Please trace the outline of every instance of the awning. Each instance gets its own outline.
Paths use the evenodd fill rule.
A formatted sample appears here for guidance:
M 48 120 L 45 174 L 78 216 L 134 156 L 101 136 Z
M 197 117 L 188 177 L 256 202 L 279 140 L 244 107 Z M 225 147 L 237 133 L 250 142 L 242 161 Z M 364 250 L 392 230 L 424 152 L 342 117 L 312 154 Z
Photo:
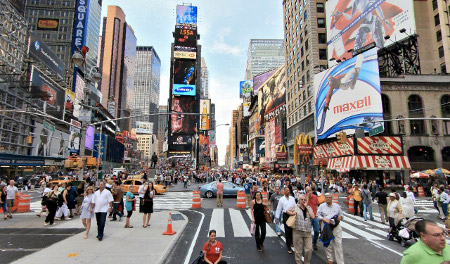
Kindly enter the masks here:
M 379 156 L 370 155 L 366 156 L 353 156 L 334 158 L 329 160 L 327 168 L 334 170 L 345 170 L 343 169 L 352 170 L 359 170 L 357 169 L 366 170 L 398 170 L 409 169 L 411 168 L 408 157 L 404 156 Z

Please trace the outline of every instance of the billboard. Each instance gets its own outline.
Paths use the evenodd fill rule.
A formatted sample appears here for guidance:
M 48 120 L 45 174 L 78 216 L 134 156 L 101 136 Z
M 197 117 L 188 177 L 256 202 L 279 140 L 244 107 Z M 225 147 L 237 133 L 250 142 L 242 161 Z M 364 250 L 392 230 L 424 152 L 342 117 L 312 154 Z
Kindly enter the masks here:
M 177 5 L 176 10 L 176 24 L 191 24 L 196 25 L 197 23 L 197 8 L 198 7 L 194 6 Z
M 38 70 L 34 67 L 32 69 L 31 84 L 32 82 L 31 92 L 31 96 L 38 99 L 42 103 L 46 113 L 50 115 L 59 119 L 62 119 L 63 115 L 64 104 L 65 98 L 65 91 L 57 85 L 45 75 Z
M 200 113 L 202 114 L 201 119 L 200 126 L 200 130 L 209 130 L 210 128 L 210 119 L 208 115 L 210 114 L 210 104 L 211 106 L 210 100 L 206 99 L 201 99 L 200 102 Z
M 211 146 L 215 146 L 216 144 L 216 130 L 209 130 L 209 145 Z
M 85 144 L 85 148 L 89 150 L 91 150 L 93 149 L 94 141 L 94 134 L 95 130 L 94 127 L 90 126 L 88 126 L 86 130 Z
M 346 58 L 351 58 L 352 54 L 347 51 L 351 49 L 356 51 L 373 42 L 374 42 L 379 49 L 393 43 L 390 41 L 385 41 L 384 36 L 389 35 L 393 41 L 398 41 L 415 33 L 416 29 L 414 17 L 413 0 L 383 0 L 371 1 L 349 0 L 328 0 L 326 4 L 327 30 L 328 59 L 335 58 L 329 65 L 336 64 L 336 60 Z M 406 28 L 406 34 L 399 32 L 401 28 Z
M 59 19 L 42 18 L 38 18 L 36 30 L 45 30 L 54 31 L 58 31 Z
M 249 98 L 251 95 L 253 91 L 253 80 L 248 80 L 246 81 L 240 81 L 240 98 Z
M 256 95 L 258 94 L 258 90 L 277 70 L 278 69 L 274 69 L 256 76 L 253 79 L 253 91 L 254 95 Z
M 196 59 L 197 43 L 197 27 L 194 25 L 176 25 L 174 35 L 175 40 L 174 41 L 174 58 Z
M 243 115 L 244 117 L 248 117 L 250 114 L 249 110 L 251 102 L 250 104 L 250 102 L 247 102 L 243 103 Z
M 270 120 L 278 115 L 285 108 L 286 98 L 285 99 L 286 89 L 284 80 L 285 78 L 285 71 L 283 66 L 276 71 L 259 89 L 258 94 L 258 105 L 260 120 L 260 127 L 265 122 Z
M 74 110 L 75 100 L 75 94 L 72 90 L 66 89 L 65 98 L 65 110 L 73 114 Z
M 136 134 L 152 134 L 153 132 L 153 124 L 152 122 L 148 122 L 136 121 L 136 131 L 135 129 Z
M 315 75 L 314 80 L 316 131 L 316 139 L 323 139 L 327 138 L 339 131 L 344 130 L 348 133 L 353 133 L 357 125 L 365 123 L 364 129 L 367 131 L 375 124 L 373 122 L 383 120 L 383 116 L 380 86 L 377 49 L 375 48 L 361 54 L 334 67 Z
M 196 96 L 196 89 L 195 82 L 196 78 L 195 65 L 196 60 L 175 60 L 173 70 L 174 68 L 173 79 L 173 88 L 172 95 L 179 95 Z
M 72 41 L 71 54 L 74 54 L 76 50 L 81 50 L 86 44 L 87 35 L 88 31 L 88 22 L 90 6 L 90 0 L 76 0 L 75 7 L 75 14 L 73 24 L 73 36 Z M 80 78 L 77 73 L 78 71 L 78 67 L 74 65 L 73 87 L 72 91 L 75 91 L 76 81 Z
M 169 152 L 174 153 L 190 153 L 192 149 L 192 137 L 189 135 L 175 135 L 173 136 L 169 136 L 168 148 Z
M 175 114 L 171 114 L 171 133 L 180 133 L 193 134 L 195 127 L 195 115 Z M 172 112 L 189 113 L 195 113 L 195 97 L 172 97 L 171 110 Z
M 34 140 L 32 155 L 38 156 L 49 157 L 63 157 L 68 156 L 68 152 L 69 134 L 65 132 L 55 129 L 55 126 L 48 123 L 45 120 L 44 123 L 40 123 L 36 122 L 34 128 L 33 136 Z
M 71 122 L 70 130 L 69 143 L 68 147 L 70 154 L 78 154 L 79 150 L 80 143 L 81 137 L 81 132 L 80 127 L 81 129 L 81 123 L 78 121 L 72 119 Z
M 266 157 L 265 156 L 265 139 L 261 137 L 259 138 L 255 138 L 256 158 Z
M 65 66 L 64 62 L 60 59 L 40 37 L 33 32 L 31 32 L 29 42 L 29 53 L 31 57 L 45 65 L 48 69 L 60 79 L 63 80 L 65 79 Z

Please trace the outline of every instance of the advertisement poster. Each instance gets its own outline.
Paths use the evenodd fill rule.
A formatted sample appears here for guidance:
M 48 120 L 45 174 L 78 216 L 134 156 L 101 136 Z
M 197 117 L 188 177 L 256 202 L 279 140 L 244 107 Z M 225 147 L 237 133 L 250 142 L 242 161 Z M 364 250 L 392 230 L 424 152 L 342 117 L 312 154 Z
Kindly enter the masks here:
M 261 137 L 259 138 L 255 138 L 255 140 L 256 158 L 265 157 L 265 139 Z
M 175 114 L 171 114 L 171 133 L 180 133 L 193 134 L 195 126 L 195 115 Z M 172 97 L 171 112 L 190 113 L 195 113 L 195 97 Z
M 195 84 L 196 80 L 195 65 L 196 60 L 175 60 L 174 65 L 173 84 L 173 88 L 172 95 L 179 95 L 196 96 L 196 88 Z
M 66 89 L 65 98 L 65 110 L 73 114 L 74 110 L 75 100 L 75 93 L 69 89 Z
M 148 122 L 136 121 L 136 134 L 152 134 L 153 132 L 153 124 L 152 122 Z
M 215 146 L 216 144 L 216 130 L 209 130 L 209 145 L 211 146 Z
M 258 96 L 258 101 L 259 115 L 261 118 L 261 124 L 270 120 L 279 114 L 285 107 L 286 100 L 285 96 L 286 92 L 285 81 L 285 72 L 284 67 L 279 68 L 276 73 L 269 78 L 259 89 Z
M 40 102 L 39 104 L 44 108 L 46 113 L 50 115 L 59 119 L 62 119 L 64 107 L 65 91 L 52 81 L 45 76 L 40 71 L 33 67 L 31 80 L 32 84 L 31 89 L 31 94 L 32 98 L 36 98 Z
M 248 117 L 250 114 L 249 110 L 250 106 L 251 103 L 247 102 L 245 103 L 243 103 L 243 115 L 244 117 Z
M 380 48 L 384 47 L 393 43 L 392 41 L 399 41 L 407 37 L 416 33 L 416 29 L 414 15 L 413 0 L 379 0 L 375 1 L 349 0 L 328 0 L 326 3 L 328 58 L 335 58 L 335 60 L 329 62 L 330 66 L 334 65 L 338 59 L 349 58 L 353 57 L 349 50 L 355 51 L 373 42 Z M 398 31 L 403 28 L 406 29 L 406 34 Z M 384 40 L 386 35 L 390 35 L 390 40 Z
M 197 23 L 197 8 L 196 6 L 178 5 L 177 4 L 176 11 L 176 24 L 191 24 L 196 25 Z
M 55 129 L 53 125 L 49 124 L 45 124 L 36 122 L 35 125 L 33 134 L 34 142 L 36 142 L 33 146 L 33 155 L 37 156 L 48 157 L 63 157 L 68 155 L 68 150 L 69 134 Z
M 211 106 L 210 100 L 205 99 L 201 99 L 200 102 L 200 113 L 202 114 L 200 122 L 200 130 L 209 130 L 210 128 L 210 119 L 208 115 L 210 114 L 210 104 Z
M 194 25 L 176 25 L 174 35 L 174 58 L 196 59 L 197 43 L 197 27 Z
M 383 116 L 377 54 L 377 50 L 374 48 L 351 59 L 341 63 L 334 67 L 315 75 L 314 82 L 316 130 L 316 139 L 323 139 L 327 138 L 344 129 L 347 134 L 354 134 L 354 129 L 361 124 L 366 124 L 364 128 L 366 132 L 374 126 L 374 121 L 383 121 Z
M 258 89 L 274 74 L 277 70 L 278 69 L 274 69 L 256 76 L 253 79 L 253 91 L 254 95 L 257 95 L 258 93 Z
M 59 79 L 64 80 L 65 76 L 65 72 L 66 68 L 64 62 L 56 54 L 39 36 L 32 32 L 30 32 L 30 43 L 29 52 L 30 56 L 46 66 L 50 71 L 56 75 Z M 44 20 L 39 19 L 38 26 L 39 28 L 39 22 Z M 49 21 L 52 21 L 52 19 L 45 19 Z M 56 30 L 57 28 L 58 22 L 56 22 Z
M 241 81 L 240 84 L 240 98 L 249 98 L 251 95 L 253 91 L 253 82 L 252 80 L 248 80 L 246 81 Z
M 79 150 L 80 143 L 81 137 L 81 132 L 80 127 L 81 129 L 81 124 L 80 122 L 75 120 L 71 120 L 70 134 L 69 139 L 69 143 L 68 147 L 70 154 L 78 154 Z
M 93 149 L 94 139 L 94 131 L 95 131 L 94 127 L 90 126 L 88 126 L 86 131 L 85 146 L 86 149 L 91 150 Z
M 192 149 L 192 136 L 188 135 L 175 135 L 173 136 L 169 136 L 169 141 L 168 148 L 171 153 L 190 153 Z

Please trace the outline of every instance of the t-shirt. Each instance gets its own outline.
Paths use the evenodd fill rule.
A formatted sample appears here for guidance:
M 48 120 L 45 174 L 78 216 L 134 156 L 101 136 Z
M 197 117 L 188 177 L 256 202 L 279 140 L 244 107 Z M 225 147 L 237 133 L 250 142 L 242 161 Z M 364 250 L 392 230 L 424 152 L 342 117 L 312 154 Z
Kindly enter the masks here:
M 248 183 L 244 184 L 245 195 L 246 194 L 250 194 L 251 192 L 251 185 Z
M 317 209 L 319 204 L 318 198 L 317 196 L 313 194 L 309 199 L 308 202 L 308 206 L 310 206 L 313 210 L 315 217 L 317 213 Z
M 223 194 L 224 186 L 224 184 L 220 182 L 219 183 L 218 182 L 216 186 L 217 190 L 217 194 Z
M 95 203 L 94 210 L 95 213 L 100 212 L 107 212 L 107 211 L 109 207 L 109 203 L 113 201 L 113 197 L 110 191 L 106 189 L 104 189 L 101 193 L 100 190 L 97 190 L 94 194 L 92 203 Z
M 15 199 L 15 195 L 18 191 L 18 190 L 16 186 L 12 186 L 12 188 L 9 184 L 6 189 L 7 195 L 6 199 Z
M 375 196 L 378 198 L 378 203 L 380 204 L 387 205 L 387 200 L 388 194 L 386 192 L 382 191 L 381 192 L 377 192 Z
M 401 259 L 401 264 L 422 264 L 441 263 L 450 260 L 450 246 L 446 244 L 443 250 L 441 255 L 434 251 L 426 245 L 420 240 L 414 244 L 404 251 L 402 261 Z
M 281 197 L 283 197 L 283 194 L 280 193 L 278 194 L 275 193 L 271 195 L 270 200 L 270 201 L 272 205 L 272 211 L 275 212 L 278 205 L 278 203 Z
M 207 251 L 208 242 L 206 242 L 203 248 L 204 251 L 206 251 L 205 257 L 211 262 L 214 263 L 217 261 L 220 255 L 220 252 L 224 251 L 221 243 L 222 242 L 216 241 L 216 245 L 211 245 L 209 251 Z
M 127 201 L 126 199 L 125 205 L 126 211 L 132 211 L 133 207 L 133 201 Z M 129 199 L 133 199 L 134 198 L 134 194 L 132 194 L 132 193 L 128 191 L 126 194 L 126 197 L 129 197 Z

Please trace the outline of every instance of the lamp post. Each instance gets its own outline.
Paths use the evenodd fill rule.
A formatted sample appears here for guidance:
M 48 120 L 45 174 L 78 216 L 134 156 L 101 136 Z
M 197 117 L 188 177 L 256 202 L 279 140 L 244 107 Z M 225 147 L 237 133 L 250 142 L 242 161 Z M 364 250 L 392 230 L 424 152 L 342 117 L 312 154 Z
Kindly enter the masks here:
M 80 52 L 76 51 L 72 56 L 71 61 L 78 67 L 83 67 L 85 74 L 83 78 L 85 82 L 83 92 L 85 101 L 81 106 L 80 113 L 85 111 L 81 111 L 82 110 L 89 109 L 90 114 L 90 108 L 86 107 L 86 100 L 90 92 L 90 86 L 91 82 L 98 83 L 102 77 L 98 70 L 97 66 L 92 66 L 90 70 L 88 75 L 86 75 L 86 67 L 85 58 Z M 88 115 L 89 121 L 85 120 L 81 121 L 82 125 L 81 130 L 81 136 L 79 154 L 83 161 L 78 177 L 78 180 L 82 181 L 83 180 L 85 165 L 84 157 L 85 155 L 85 146 L 87 125 L 91 122 L 91 115 Z

